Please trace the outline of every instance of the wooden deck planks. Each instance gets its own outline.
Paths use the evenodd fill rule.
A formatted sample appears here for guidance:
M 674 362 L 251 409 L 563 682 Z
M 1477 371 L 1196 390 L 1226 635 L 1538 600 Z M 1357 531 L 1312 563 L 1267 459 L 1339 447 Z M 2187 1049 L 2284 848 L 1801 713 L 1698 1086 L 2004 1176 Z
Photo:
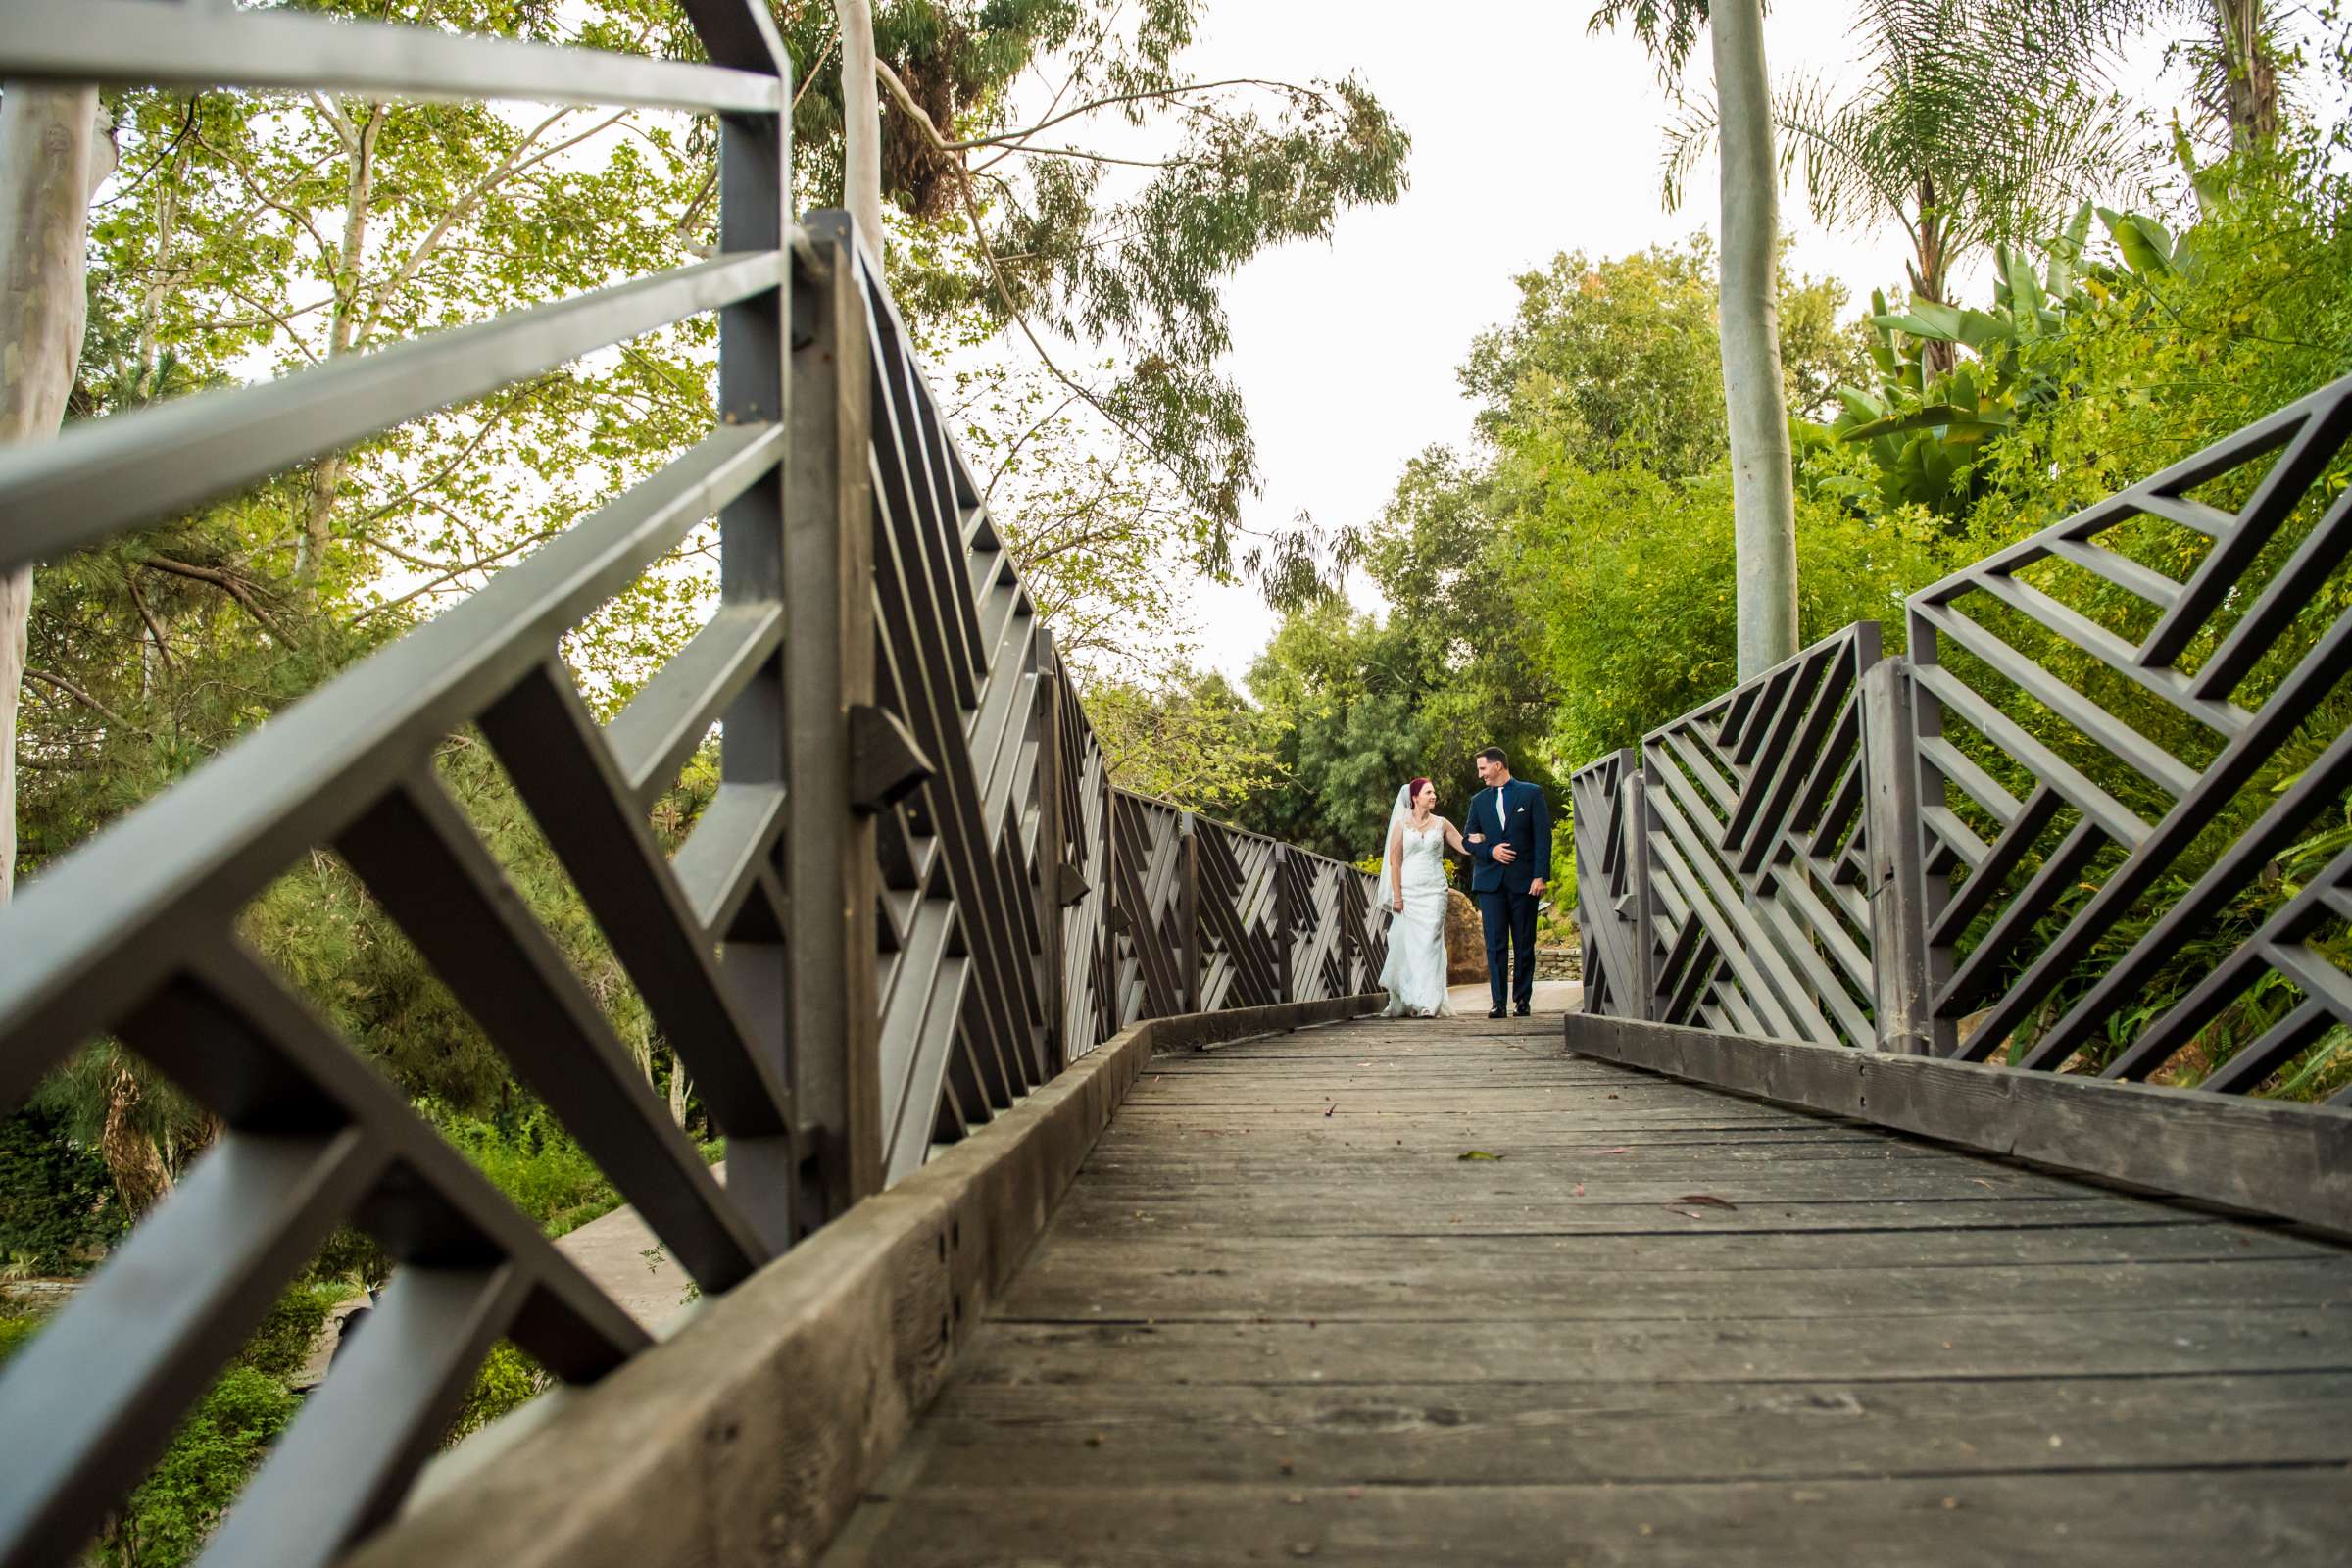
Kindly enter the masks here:
M 944 1394 L 834 1545 L 838 1565 L 1353 1562 L 1633 1563 L 2352 1561 L 2352 1253 L 2291 1230 L 2131 1196 L 1560 1054 L 1553 1026 L 1479 1022 L 1338 1025 L 1152 1062 Z

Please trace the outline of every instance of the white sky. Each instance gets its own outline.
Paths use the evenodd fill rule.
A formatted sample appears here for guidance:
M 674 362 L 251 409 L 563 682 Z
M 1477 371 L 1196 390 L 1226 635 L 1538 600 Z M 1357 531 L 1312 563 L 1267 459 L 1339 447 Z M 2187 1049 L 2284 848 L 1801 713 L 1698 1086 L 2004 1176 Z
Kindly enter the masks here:
M 1252 416 L 1265 491 L 1244 514 L 1250 527 L 1278 528 L 1303 509 L 1327 525 L 1375 521 L 1406 459 L 1433 442 L 1464 443 L 1470 418 L 1453 374 L 1473 336 L 1514 309 L 1512 277 L 1568 249 L 1612 257 L 1712 227 L 1716 175 L 1712 162 L 1694 173 L 1682 212 L 1662 211 L 1658 161 L 1671 106 L 1646 56 L 1632 35 L 1588 34 L 1592 0 L 1464 0 L 1435 11 L 1419 0 L 1221 0 L 1186 62 L 1197 80 L 1246 74 L 1296 79 L 1357 73 L 1411 133 L 1410 191 L 1394 207 L 1344 214 L 1329 246 L 1298 244 L 1254 260 L 1225 290 L 1237 346 L 1228 363 Z M 1871 287 L 1899 285 L 1905 249 L 1898 234 L 1827 234 L 1809 220 L 1800 192 L 1788 192 L 1782 208 L 1797 270 L 1838 277 L 1865 308 Z M 1773 77 L 1848 69 L 1847 5 L 1834 0 L 1772 0 L 1765 40 Z M 1199 603 L 1205 658 L 1238 678 L 1276 624 L 1250 587 L 1204 587 Z M 2151 103 L 2165 99 L 2154 46 L 2132 74 Z M 1711 81 L 1702 41 L 1689 79 L 1695 90 Z

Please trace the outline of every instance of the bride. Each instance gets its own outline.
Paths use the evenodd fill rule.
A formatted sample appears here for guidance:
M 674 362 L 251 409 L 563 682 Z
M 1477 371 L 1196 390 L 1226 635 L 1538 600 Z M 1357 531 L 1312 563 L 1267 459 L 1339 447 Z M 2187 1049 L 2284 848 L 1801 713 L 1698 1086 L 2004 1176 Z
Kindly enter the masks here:
M 1398 792 L 1389 824 L 1380 878 L 1393 912 L 1386 962 L 1378 982 L 1390 995 L 1384 1016 L 1448 1016 L 1445 932 L 1448 891 L 1442 854 L 1449 846 L 1458 854 L 1466 853 L 1461 836 L 1451 823 L 1434 813 L 1438 795 L 1430 779 L 1414 778 Z

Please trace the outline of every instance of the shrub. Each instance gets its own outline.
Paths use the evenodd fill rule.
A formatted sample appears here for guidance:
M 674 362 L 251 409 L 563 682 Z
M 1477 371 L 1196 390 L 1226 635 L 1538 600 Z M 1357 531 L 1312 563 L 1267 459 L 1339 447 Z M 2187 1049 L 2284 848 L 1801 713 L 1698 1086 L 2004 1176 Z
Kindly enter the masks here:
M 294 1413 L 300 1400 L 280 1381 L 246 1365 L 232 1365 L 181 1426 L 163 1457 L 103 1532 L 93 1556 L 108 1568 L 173 1568 L 192 1559 Z
M 50 1274 L 78 1274 L 90 1268 L 124 1228 L 124 1212 L 106 1167 L 95 1151 L 71 1140 L 64 1115 L 36 1103 L 0 1119 L 0 1259 L 27 1258 L 35 1271 Z
M 428 1102 L 418 1107 L 516 1206 L 551 1236 L 563 1234 L 620 1206 L 619 1196 L 589 1156 L 544 1106 L 533 1105 L 505 1124 L 465 1115 Z
M 550 1376 L 524 1353 L 507 1341 L 496 1343 L 476 1376 L 475 1384 L 452 1426 L 446 1441 L 453 1445 L 532 1399 L 549 1385 Z

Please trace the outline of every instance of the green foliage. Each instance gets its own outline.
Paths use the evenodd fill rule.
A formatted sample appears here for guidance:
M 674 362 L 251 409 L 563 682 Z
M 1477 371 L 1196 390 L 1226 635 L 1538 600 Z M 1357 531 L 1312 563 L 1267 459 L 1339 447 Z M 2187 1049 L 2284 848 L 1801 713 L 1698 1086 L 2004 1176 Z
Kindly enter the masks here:
M 239 1353 L 181 1423 L 166 1450 L 124 1504 L 108 1518 L 89 1559 L 104 1568 L 172 1568 L 193 1560 L 302 1402 L 289 1382 L 302 1367 L 330 1306 L 350 1293 L 339 1285 L 301 1284 L 281 1295 Z
M 1274 724 L 1280 783 L 1241 811 L 1247 825 L 1349 858 L 1376 845 L 1396 787 L 1416 773 L 1439 783 L 1442 810 L 1455 811 L 1477 786 L 1473 756 L 1496 744 L 1565 810 L 1563 779 L 1595 734 L 1633 733 L 1690 705 L 1683 697 L 1728 677 L 1731 617 L 1703 633 L 1693 630 L 1730 592 L 1729 501 L 1714 257 L 1704 239 L 1609 261 L 1567 254 L 1517 280 L 1521 297 L 1512 320 L 1476 339 L 1460 377 L 1477 404 L 1482 448 L 1471 456 L 1435 448 L 1409 460 L 1379 524 L 1366 532 L 1358 562 L 1390 607 L 1382 621 L 1325 603 L 1293 612 L 1250 675 L 1250 690 Z M 1783 271 L 1783 362 L 1791 399 L 1810 407 L 1860 362 L 1860 340 L 1836 323 L 1842 288 Z M 1694 598 L 1664 640 L 1641 595 L 1671 594 L 1682 571 Z M 1590 528 L 1615 542 L 1589 563 L 1570 560 Z M 1642 688 L 1613 680 L 1613 665 L 1643 662 Z M 1875 591 L 1878 577 L 1848 578 L 1849 598 Z M 1566 870 L 1568 836 L 1561 833 L 1555 877 Z M 1622 509 L 1638 497 L 1647 502 L 1630 522 Z
M 0 1262 L 25 1261 L 38 1274 L 74 1274 L 90 1268 L 123 1228 L 126 1216 L 104 1164 L 92 1148 L 70 1137 L 66 1117 L 50 1104 L 35 1104 L 0 1119 Z
M 0 1310 L 0 1368 L 4 1368 L 10 1359 L 28 1343 L 43 1321 L 40 1317 L 27 1314 L 11 1314 Z
M 353 1295 L 348 1286 L 339 1282 L 297 1284 L 274 1301 L 239 1355 L 238 1365 L 282 1383 L 290 1380 L 301 1370 L 331 1307 Z
M 1121 787 L 1213 815 L 1226 815 L 1274 779 L 1275 760 L 1269 724 L 1220 673 L 1184 670 L 1159 683 L 1091 680 L 1081 688 L 1087 711 L 1113 780 Z
M 1521 299 L 1511 322 L 1477 336 L 1459 374 L 1465 392 L 1479 405 L 1478 426 L 1488 441 L 1506 446 L 1515 434 L 1539 432 L 1575 462 L 1592 468 L 1638 464 L 1673 478 L 1702 472 L 1728 454 L 1720 345 L 1716 322 L 1718 260 L 1703 234 L 1676 247 L 1656 247 L 1619 259 L 1594 261 L 1582 253 L 1557 255 L 1546 269 L 1516 277 Z M 1835 323 L 1846 293 L 1835 280 L 1796 277 L 1783 270 L 1780 289 L 1783 371 L 1791 408 L 1813 410 L 1859 369 L 1860 344 Z
M 561 1235 L 618 1207 L 621 1200 L 590 1156 L 546 1110 L 535 1102 L 504 1122 L 467 1116 L 428 1102 L 422 1107 L 438 1129 L 491 1180 L 516 1206 L 550 1235 Z
M 1828 433 L 1864 448 L 1877 471 L 1876 498 L 1886 510 L 1914 506 L 1957 524 L 1987 494 L 1989 440 L 2062 398 L 2074 370 L 2065 339 L 2070 319 L 2112 308 L 2119 292 L 2130 294 L 2165 277 L 2194 275 L 2197 264 L 2187 236 L 2176 240 L 2155 218 L 2097 209 L 2121 255 L 2121 266 L 2091 259 L 2087 248 L 2093 207 L 2084 202 L 2065 231 L 2042 246 L 2047 266 L 2038 273 L 2022 249 L 1997 245 L 1991 310 L 1964 309 L 1923 298 L 1890 312 L 1883 294 L 1874 291 L 1868 354 L 1880 376 L 1876 388 L 1838 387 L 1844 411 Z M 1817 463 L 1805 476 L 1808 489 L 1860 502 L 1872 488 L 1861 475 Z M 1799 426 L 1798 435 L 1809 460 L 1822 452 L 1817 429 Z
M 1735 684 L 1733 511 L 1729 474 L 1721 470 L 1683 485 L 1639 470 L 1612 474 L 1571 474 L 1545 492 L 1544 511 L 1531 519 L 1521 564 L 1531 594 L 1544 594 L 1550 610 L 1540 630 L 1544 664 L 1570 700 L 1560 706 L 1549 741 L 1556 755 L 1581 764 L 1617 748 L 1637 745 L 1644 732 Z M 1800 500 L 1798 516 L 1800 639 L 1809 643 L 1857 619 L 1880 619 L 1895 629 L 1901 595 L 1936 573 L 1923 530 L 1902 518 L 1860 520 L 1836 506 Z
M 300 1400 L 280 1380 L 240 1364 L 227 1370 L 181 1425 L 155 1468 L 106 1525 L 92 1555 L 105 1568 L 174 1568 L 193 1559 L 243 1485 L 292 1418 Z
M 447 1437 L 446 1444 L 452 1446 L 530 1400 L 550 1385 L 550 1376 L 512 1343 L 502 1340 L 492 1347 Z
M 975 309 L 998 330 L 1021 322 L 1040 337 L 1119 351 L 1083 399 L 1165 474 L 1213 528 L 1205 564 L 1227 567 L 1242 501 L 1257 487 L 1255 453 L 1241 393 L 1216 368 L 1231 339 L 1220 290 L 1249 259 L 1288 240 L 1327 238 L 1341 211 L 1394 202 L 1404 189 L 1408 136 L 1364 84 L 1352 78 L 1198 82 L 1184 67 L 1204 0 L 903 0 L 875 6 L 875 49 L 945 137 L 976 146 L 942 152 L 886 90 L 882 129 L 883 195 L 899 212 L 891 280 L 904 301 L 928 318 Z M 842 94 L 831 5 L 789 2 L 780 17 L 797 60 L 816 63 L 796 116 L 796 169 L 808 205 L 841 205 Z M 1014 85 L 1023 78 L 1050 83 L 1051 117 L 1034 125 L 1015 119 Z
M 2047 0 L 1863 0 L 1853 25 L 1865 74 L 1850 87 L 1825 77 L 1787 83 L 1776 96 L 1775 116 L 1784 161 L 1799 171 L 1816 219 L 1832 226 L 1900 225 L 1911 247 L 1909 286 L 1922 300 L 1943 303 L 1956 267 L 1999 242 L 2030 239 L 2084 195 L 2136 189 L 2144 161 L 2137 116 L 2098 81 L 2113 53 L 2108 28 L 2065 24 Z M 1688 123 L 1669 154 L 1668 198 L 1705 140 L 1703 117 Z

